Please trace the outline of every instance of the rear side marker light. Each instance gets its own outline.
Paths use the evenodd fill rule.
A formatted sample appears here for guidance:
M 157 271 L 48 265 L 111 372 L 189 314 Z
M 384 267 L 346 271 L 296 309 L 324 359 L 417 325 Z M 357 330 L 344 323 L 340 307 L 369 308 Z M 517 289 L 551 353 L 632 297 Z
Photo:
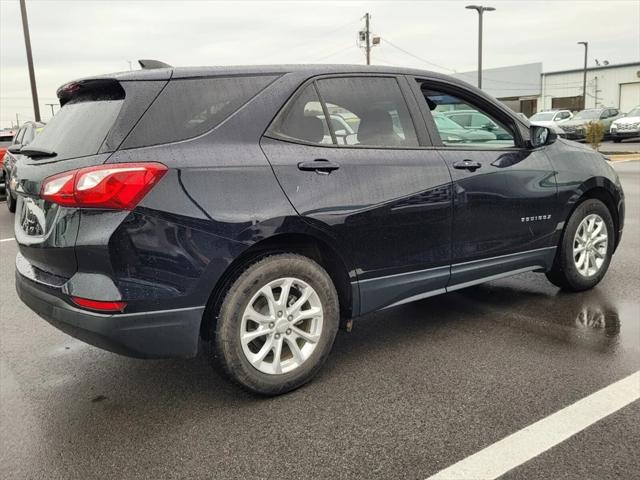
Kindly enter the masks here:
M 114 301 L 100 301 L 77 297 L 72 296 L 71 298 L 74 303 L 79 306 L 85 308 L 98 311 L 105 312 L 122 312 L 126 306 L 126 302 Z
M 64 172 L 47 178 L 43 181 L 40 194 L 41 198 L 60 205 L 81 208 L 98 208 L 122 210 L 132 210 L 147 193 L 162 177 L 167 172 L 167 167 L 160 163 L 152 162 L 138 163 L 107 164 Z

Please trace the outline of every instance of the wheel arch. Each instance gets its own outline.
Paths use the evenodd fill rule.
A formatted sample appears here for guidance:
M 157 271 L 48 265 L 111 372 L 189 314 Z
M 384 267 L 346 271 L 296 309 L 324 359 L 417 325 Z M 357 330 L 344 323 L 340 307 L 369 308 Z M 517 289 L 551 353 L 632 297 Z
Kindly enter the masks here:
M 210 294 L 200 327 L 200 336 L 205 340 L 209 340 L 219 313 L 225 294 L 233 283 L 249 266 L 267 256 L 279 253 L 297 253 L 312 259 L 325 269 L 334 283 L 339 298 L 341 318 L 347 319 L 357 314 L 359 303 L 359 294 L 356 284 L 352 282 L 353 271 L 338 252 L 337 247 L 321 236 L 306 232 L 293 232 L 279 233 L 258 241 L 245 250 L 233 260 L 220 277 Z
M 607 208 L 611 215 L 614 225 L 614 244 L 616 249 L 620 241 L 620 234 L 621 220 L 616 197 L 612 192 L 609 183 L 611 183 L 607 178 L 600 181 L 596 181 L 588 182 L 581 187 L 572 197 L 568 203 L 568 211 L 565 217 L 565 225 L 559 241 L 561 243 L 564 236 L 564 229 L 568 220 L 577 208 L 585 201 L 591 199 L 596 199 L 601 201 Z

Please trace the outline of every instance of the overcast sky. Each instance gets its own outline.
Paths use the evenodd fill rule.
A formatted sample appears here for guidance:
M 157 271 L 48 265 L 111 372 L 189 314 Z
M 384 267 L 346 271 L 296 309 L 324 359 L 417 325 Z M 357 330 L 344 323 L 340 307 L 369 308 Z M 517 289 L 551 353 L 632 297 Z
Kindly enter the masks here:
M 158 59 L 176 66 L 284 63 L 364 63 L 364 52 L 357 47 L 357 32 L 363 24 L 361 18 L 367 10 L 372 14 L 372 32 L 382 37 L 382 44 L 372 50 L 372 63 L 418 67 L 443 72 L 475 70 L 477 58 L 477 13 L 463 8 L 472 1 L 339 1 L 335 2 L 271 1 L 239 2 L 147 0 L 87 0 L 81 1 L 27 0 L 27 5 L 41 112 L 45 122 L 52 115 L 46 103 L 56 102 L 55 91 L 62 83 L 78 77 L 129 69 L 129 62 L 142 58 Z M 488 68 L 542 61 L 544 71 L 581 67 L 583 51 L 576 41 L 589 41 L 590 66 L 597 59 L 617 63 L 640 60 L 640 0 L 556 1 L 517 1 L 483 0 L 482 4 L 496 7 L 496 11 L 485 14 L 484 45 L 484 67 Z M 22 120 L 33 119 L 24 41 L 18 0 L 0 0 L 0 127 L 10 126 L 17 112 Z

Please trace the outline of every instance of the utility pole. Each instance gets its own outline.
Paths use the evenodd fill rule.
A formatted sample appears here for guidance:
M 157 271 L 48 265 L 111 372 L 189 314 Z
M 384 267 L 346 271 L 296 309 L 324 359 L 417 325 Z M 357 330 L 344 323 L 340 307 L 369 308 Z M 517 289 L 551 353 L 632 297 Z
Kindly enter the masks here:
M 594 108 L 598 108 L 598 94 L 600 90 L 598 88 L 598 78 L 596 75 L 594 78 Z
M 464 8 L 469 9 L 477 10 L 479 17 L 478 40 L 478 88 L 481 89 L 482 87 L 482 51 L 483 29 L 483 13 L 487 11 L 495 11 L 495 7 L 486 7 L 478 5 L 469 5 Z
M 366 12 L 365 17 L 365 40 L 366 44 L 365 46 L 366 60 L 366 64 L 370 66 L 370 54 L 371 50 L 370 33 L 370 14 Z
M 19 115 L 20 114 L 16 113 L 16 121 L 17 129 L 19 129 L 20 128 Z
M 20 4 L 22 21 L 28 65 L 34 113 L 34 117 L 36 121 L 41 121 L 39 107 L 36 84 L 33 62 L 31 46 L 28 23 L 25 0 L 20 0 Z
M 54 108 L 55 105 L 58 105 L 55 103 L 46 103 L 47 106 L 50 106 L 51 110 L 51 113 L 52 117 L 55 115 Z
M 582 100 L 583 98 L 582 107 L 583 111 L 586 107 L 586 90 L 587 72 L 588 46 L 588 42 L 582 41 L 576 43 L 584 45 L 584 57 L 583 80 L 583 91 Z

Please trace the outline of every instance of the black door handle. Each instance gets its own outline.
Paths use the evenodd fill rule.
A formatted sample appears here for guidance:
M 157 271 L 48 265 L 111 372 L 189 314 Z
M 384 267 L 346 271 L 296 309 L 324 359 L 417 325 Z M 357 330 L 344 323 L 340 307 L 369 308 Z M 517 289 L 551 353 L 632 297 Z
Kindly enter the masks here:
M 464 160 L 453 163 L 453 167 L 456 169 L 465 169 L 470 171 L 473 172 L 478 169 L 481 168 L 482 165 L 478 162 L 466 159 Z
M 341 167 L 338 163 L 329 161 L 325 159 L 316 159 L 316 160 L 298 163 L 298 169 L 302 171 L 314 171 L 319 174 L 327 175 L 332 171 L 339 169 Z

